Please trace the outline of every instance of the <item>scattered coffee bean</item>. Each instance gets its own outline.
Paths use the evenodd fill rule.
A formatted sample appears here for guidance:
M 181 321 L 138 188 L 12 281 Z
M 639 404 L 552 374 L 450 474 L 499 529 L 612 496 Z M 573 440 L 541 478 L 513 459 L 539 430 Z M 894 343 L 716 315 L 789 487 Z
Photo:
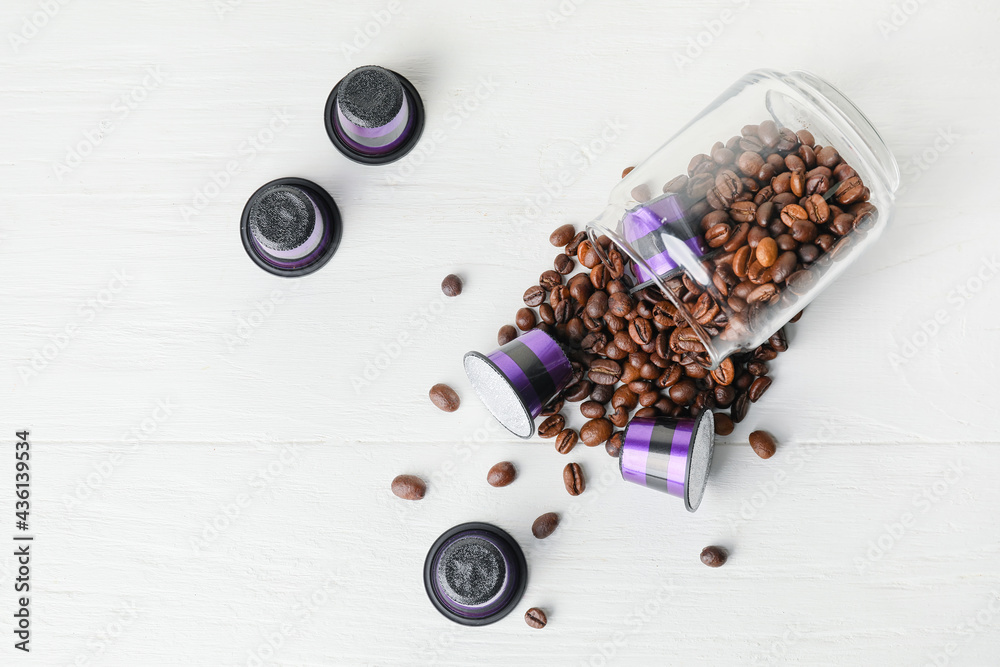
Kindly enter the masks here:
M 568 454 L 575 446 L 578 440 L 578 435 L 576 431 L 572 429 L 566 428 L 559 432 L 555 441 L 555 449 L 561 454 Z
M 725 564 L 727 560 L 728 556 L 727 552 L 719 546 L 708 546 L 703 549 L 700 555 L 701 562 L 710 567 L 716 568 Z
M 717 412 L 714 417 L 715 428 L 715 432 L 717 435 L 726 436 L 730 435 L 734 430 L 734 424 L 732 418 L 725 413 Z
M 575 267 L 575 263 L 569 256 L 562 252 L 561 254 L 557 255 L 554 261 L 554 269 L 560 274 L 565 275 L 571 273 Z
M 555 414 L 545 419 L 539 426 L 537 431 L 539 436 L 544 439 L 553 438 L 557 436 L 565 427 L 565 419 L 563 415 L 559 414 Z
M 541 629 L 545 627 L 547 623 L 547 617 L 544 611 L 538 608 L 533 607 L 526 612 L 524 617 L 527 625 L 535 629 Z
M 454 274 L 449 274 L 442 280 L 441 288 L 444 294 L 449 297 L 454 297 L 460 295 L 462 291 L 463 284 L 460 278 Z
M 500 347 L 517 338 L 518 335 L 517 330 L 514 326 L 509 324 L 501 327 L 498 333 L 497 339 Z
M 617 457 L 620 455 L 624 442 L 624 431 L 618 431 L 605 443 L 605 447 L 608 454 L 613 457 Z
M 540 539 L 544 539 L 548 537 L 554 532 L 558 525 L 559 521 L 559 515 L 553 512 L 548 512 L 536 518 L 532 525 L 532 533 L 535 538 Z
M 776 444 L 771 435 L 764 431 L 760 430 L 756 430 L 751 433 L 749 437 L 750 444 L 756 454 L 763 459 L 768 459 L 773 456 L 776 450 Z
M 581 404 L 580 409 L 582 415 L 588 419 L 597 419 L 602 417 L 606 414 L 606 409 L 604 405 L 595 401 L 591 400 Z
M 398 497 L 405 500 L 420 500 L 425 496 L 426 490 L 426 485 L 423 480 L 416 476 L 412 475 L 399 475 L 392 480 L 391 487 L 392 493 Z
M 460 406 L 460 399 L 456 391 L 446 384 L 439 383 L 432 386 L 429 392 L 429 397 L 434 405 L 443 411 L 448 412 L 455 412 Z
M 614 429 L 612 422 L 608 419 L 604 418 L 600 418 L 587 421 L 580 430 L 580 438 L 586 446 L 593 447 L 603 443 L 612 436 Z
M 515 315 L 515 323 L 517 327 L 523 331 L 527 331 L 534 328 L 537 320 L 534 311 L 529 308 L 520 308 Z
M 573 240 L 575 235 L 575 230 L 573 224 L 565 224 L 553 231 L 549 238 L 550 243 L 554 246 L 559 247 L 565 246 Z
M 754 403 L 758 401 L 770 386 L 772 382 L 771 378 L 766 376 L 762 376 L 756 378 L 751 385 L 748 391 L 750 401 Z
M 585 481 L 582 469 L 578 463 L 573 462 L 568 464 L 564 467 L 563 474 L 564 484 L 568 493 L 572 496 L 579 496 L 585 489 Z
M 512 483 L 516 476 L 516 468 L 512 463 L 504 461 L 496 464 L 488 470 L 487 480 L 490 485 L 494 487 L 504 487 Z

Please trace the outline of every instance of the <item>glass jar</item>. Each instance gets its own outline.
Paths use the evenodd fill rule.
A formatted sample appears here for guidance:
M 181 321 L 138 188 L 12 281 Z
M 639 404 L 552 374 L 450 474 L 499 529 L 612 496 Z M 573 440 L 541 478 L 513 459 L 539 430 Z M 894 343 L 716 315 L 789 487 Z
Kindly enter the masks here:
M 731 354 L 755 349 L 806 306 L 879 237 L 890 218 L 899 181 L 899 169 L 889 149 L 865 115 L 832 85 L 809 73 L 757 70 L 741 78 L 647 159 L 630 171 L 612 190 L 607 208 L 586 227 L 591 246 L 613 277 L 629 277 L 634 295 L 654 305 L 678 326 L 671 330 L 668 346 L 673 354 L 692 358 L 713 371 Z

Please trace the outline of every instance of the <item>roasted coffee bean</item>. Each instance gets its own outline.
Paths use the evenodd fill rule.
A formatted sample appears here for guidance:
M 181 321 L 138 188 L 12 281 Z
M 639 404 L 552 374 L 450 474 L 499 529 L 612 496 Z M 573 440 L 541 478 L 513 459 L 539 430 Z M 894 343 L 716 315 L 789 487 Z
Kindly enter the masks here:
M 747 297 L 748 304 L 764 303 L 769 302 L 778 292 L 777 286 L 772 282 L 767 282 L 759 285 L 750 292 Z
M 778 251 L 777 245 L 774 239 L 769 236 L 760 240 L 755 250 L 755 258 L 763 267 L 770 267 L 777 261 Z
M 551 305 L 547 303 L 542 303 L 539 307 L 538 315 L 540 320 L 550 325 L 556 324 L 556 317 L 555 312 Z
M 651 343 L 655 337 L 655 331 L 651 321 L 640 317 L 635 319 L 629 324 L 628 331 L 630 338 L 639 346 Z
M 603 291 L 596 291 L 589 298 L 586 305 L 586 312 L 592 317 L 596 319 L 603 317 L 608 310 L 609 297 L 607 293 Z
M 587 239 L 587 233 L 582 231 L 573 236 L 572 239 L 566 244 L 564 252 L 571 257 L 577 256 L 579 246 L 583 241 Z
M 777 352 L 785 352 L 788 348 L 787 338 L 784 329 L 785 328 L 780 329 L 770 337 L 768 343 Z
M 630 313 L 634 306 L 634 302 L 626 293 L 622 292 L 611 295 L 608 301 L 608 311 L 612 314 L 619 317 L 624 317 Z
M 568 454 L 575 446 L 578 440 L 578 435 L 576 431 L 567 427 L 558 433 L 555 440 L 555 449 L 561 454 Z
M 566 246 L 574 238 L 575 232 L 574 226 L 571 224 L 564 224 L 553 231 L 548 239 L 553 246 L 560 247 Z
M 448 412 L 455 412 L 460 406 L 460 399 L 456 391 L 446 384 L 439 383 L 432 386 L 429 392 L 429 398 L 434 405 L 443 411 Z
M 731 384 L 735 377 L 735 369 L 734 364 L 731 358 L 725 358 L 715 370 L 711 372 L 711 376 L 717 384 L 725 386 Z
M 764 145 L 770 148 L 775 147 L 780 139 L 780 132 L 773 120 L 766 120 L 760 124 L 758 130 L 758 136 Z
M 572 496 L 579 496 L 585 489 L 585 480 L 581 466 L 577 463 L 573 462 L 566 465 L 563 470 L 563 479 L 566 490 Z
M 523 331 L 527 331 L 535 327 L 536 321 L 536 316 L 533 310 L 529 308 L 522 308 L 517 311 L 515 318 L 515 323 L 517 327 Z
M 604 418 L 590 420 L 580 428 L 580 438 L 585 445 L 592 447 L 601 444 L 611 437 L 614 429 L 611 420 Z
M 748 391 L 749 399 L 752 403 L 758 401 L 770 386 L 772 382 L 771 378 L 766 376 L 760 376 L 751 385 Z
M 815 194 L 811 194 L 805 201 L 803 207 L 806 211 L 811 221 L 818 224 L 824 224 L 829 220 L 830 214 L 830 209 L 825 199 L 821 195 Z
M 649 407 L 641 408 L 635 412 L 634 417 L 644 419 L 652 418 L 657 416 L 657 412 L 655 408 Z
M 749 266 L 752 250 L 749 246 L 745 246 L 736 251 L 732 263 L 732 272 L 739 278 L 746 278 Z
M 537 285 L 533 285 L 524 292 L 523 300 L 526 305 L 532 307 L 537 307 L 545 301 L 548 292 L 543 288 Z
M 818 232 L 816 225 L 809 220 L 796 220 L 791 226 L 791 235 L 796 242 L 803 243 L 809 243 L 816 239 Z
M 620 455 L 624 441 L 624 431 L 617 431 L 605 444 L 606 452 L 613 457 L 617 457 Z
M 760 170 L 765 164 L 764 159 L 755 151 L 746 151 L 741 154 L 737 160 L 737 166 L 742 173 L 747 177 L 754 178 Z M 741 149 L 744 143 L 741 140 Z
M 629 422 L 630 416 L 629 410 L 624 407 L 618 407 L 613 410 L 610 416 L 608 416 L 609 421 L 615 426 L 619 428 L 625 428 Z
M 797 197 L 802 197 L 805 192 L 805 186 L 806 178 L 804 172 L 800 171 L 796 171 L 791 174 L 789 181 L 789 190 Z
M 679 405 L 687 405 L 693 402 L 698 393 L 697 387 L 693 381 L 689 379 L 685 379 L 670 387 L 668 391 L 669 397 L 673 402 Z
M 700 555 L 701 562 L 710 567 L 714 568 L 723 566 L 727 560 L 728 556 L 725 550 L 716 546 L 708 546 L 703 549 Z
M 582 401 L 588 397 L 592 389 L 592 383 L 587 380 L 580 380 L 566 388 L 563 393 L 566 401 L 571 402 L 577 402 Z
M 659 392 L 654 390 L 645 392 L 639 396 L 639 404 L 644 407 L 650 407 L 655 405 L 660 398 Z
M 755 213 L 755 221 L 758 226 L 767 228 L 774 219 L 777 213 L 776 207 L 772 201 L 765 201 L 757 206 Z
M 577 258 L 580 263 L 590 270 L 600 263 L 600 258 L 596 251 L 593 247 L 589 240 L 585 240 L 579 244 L 577 251 Z
M 720 223 L 710 228 L 705 234 L 704 238 L 709 247 L 716 248 L 723 246 L 729 239 L 731 232 L 730 226 L 724 223 Z
M 797 265 L 797 256 L 795 252 L 787 251 L 780 254 L 777 261 L 771 268 L 771 277 L 773 282 L 778 283 L 782 283 L 794 272 Z
M 624 385 L 615 390 L 611 400 L 611 404 L 613 408 L 623 407 L 630 411 L 638 405 L 638 396 Z
M 557 528 L 559 521 L 559 515 L 553 512 L 543 514 L 534 520 L 532 526 L 532 533 L 535 538 L 540 539 L 544 539 L 550 536 Z
M 564 399 L 557 397 L 543 408 L 540 414 L 546 417 L 558 414 L 562 409 L 564 405 Z
M 555 270 L 560 274 L 565 275 L 571 273 L 575 267 L 575 263 L 569 256 L 564 253 L 561 253 L 555 257 L 553 265 Z
M 781 209 L 780 216 L 781 221 L 788 227 L 792 227 L 794 223 L 799 221 L 808 220 L 808 212 L 802 207 L 796 204 L 790 204 L 785 206 Z
M 736 398 L 733 403 L 731 411 L 731 417 L 734 423 L 740 423 L 746 416 L 750 402 L 747 393 L 744 391 L 737 394 Z
M 837 166 L 840 161 L 839 153 L 832 147 L 828 146 L 824 146 L 816 152 L 816 158 L 819 165 L 831 169 Z
M 729 211 L 731 218 L 738 223 L 748 223 L 755 222 L 756 218 L 757 206 L 753 201 L 738 201 L 733 203 Z
M 517 338 L 518 335 L 517 330 L 514 326 L 508 324 L 503 326 L 499 329 L 497 339 L 500 347 Z
M 556 437 L 565 427 L 565 417 L 560 414 L 556 414 L 545 419 L 538 427 L 538 436 L 544 439 Z
M 595 419 L 603 417 L 606 411 L 604 405 L 595 401 L 587 401 L 581 404 L 580 409 L 582 415 L 589 419 Z
M 815 244 L 802 244 L 797 251 L 798 258 L 805 264 L 809 264 L 817 260 L 821 251 Z
M 534 607 L 525 612 L 525 620 L 526 624 L 535 629 L 541 629 L 545 627 L 547 623 L 547 618 L 545 612 L 538 608 Z
M 845 205 L 854 203 L 863 199 L 865 191 L 865 187 L 860 178 L 855 175 L 842 182 L 837 189 L 835 197 L 838 203 Z
M 843 213 L 836 216 L 829 227 L 830 231 L 839 236 L 843 236 L 849 233 L 854 228 L 855 222 L 855 216 L 849 213 Z
M 804 312 L 804 309 L 800 311 L 794 316 L 789 320 L 789 323 L 794 323 L 798 322 L 801 318 Z
M 418 477 L 413 475 L 404 474 L 396 477 L 392 480 L 391 487 L 392 493 L 398 497 L 405 500 L 420 500 L 425 496 L 426 490 L 426 485 L 424 481 Z
M 755 453 L 762 459 L 768 459 L 772 457 L 776 450 L 776 445 L 772 436 L 766 432 L 761 430 L 755 430 L 749 436 L 749 442 Z
M 767 375 L 769 369 L 766 363 L 758 360 L 752 360 L 747 363 L 746 370 L 752 375 L 756 377 Z
M 636 352 L 639 348 L 638 344 L 631 338 L 627 330 L 623 331 L 618 331 L 615 335 L 613 340 L 616 347 L 628 354 Z
M 734 430 L 734 424 L 730 416 L 724 413 L 715 413 L 714 420 L 715 434 L 723 436 L 729 436 Z
M 454 297 L 461 294 L 463 285 L 462 281 L 456 274 L 448 274 L 443 280 L 441 284 L 442 292 L 449 297 Z
M 546 270 L 541 275 L 539 279 L 539 285 L 545 290 L 550 291 L 554 288 L 562 284 L 562 275 L 554 270 Z
M 715 402 L 717 406 L 725 408 L 729 407 L 735 399 L 736 395 L 736 388 L 731 384 L 729 385 L 717 385 L 714 389 Z
M 620 378 L 622 373 L 622 369 L 621 365 L 611 359 L 596 359 L 589 369 L 588 376 L 592 381 L 598 384 L 611 385 L 615 384 Z
M 512 483 L 516 476 L 516 467 L 510 462 L 505 461 L 496 464 L 489 469 L 487 476 L 487 482 L 494 487 L 504 487 Z

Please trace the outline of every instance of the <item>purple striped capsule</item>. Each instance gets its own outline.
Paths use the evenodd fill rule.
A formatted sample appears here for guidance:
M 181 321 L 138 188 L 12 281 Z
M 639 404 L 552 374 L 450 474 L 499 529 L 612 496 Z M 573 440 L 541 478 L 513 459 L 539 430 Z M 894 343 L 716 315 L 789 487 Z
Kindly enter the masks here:
M 546 333 L 535 328 L 486 356 L 476 352 L 466 353 L 464 360 L 465 369 L 473 387 L 486 406 L 504 427 L 521 438 L 529 438 L 535 431 L 534 419 L 551 400 L 571 383 L 573 374 L 571 362 L 558 342 Z
M 329 138 L 341 152 L 353 160 L 368 164 L 384 164 L 400 158 L 414 146 L 420 135 L 424 124 L 424 113 L 421 99 L 415 88 L 403 77 L 385 68 L 376 66 L 363 66 L 352 71 L 339 82 L 328 99 L 326 111 L 326 125 Z
M 637 256 L 643 260 L 646 266 L 635 263 L 632 269 L 639 284 L 653 280 L 650 270 L 662 279 L 679 267 L 690 267 L 708 251 L 696 226 L 690 219 L 679 194 L 667 193 L 660 197 L 637 207 L 628 212 L 621 223 L 622 234 Z
M 714 443 L 714 415 L 709 409 L 692 419 L 679 419 L 667 417 L 633 418 L 626 428 L 619 461 L 621 476 L 627 481 L 684 499 L 687 510 L 694 512 L 701 503 L 711 466 Z

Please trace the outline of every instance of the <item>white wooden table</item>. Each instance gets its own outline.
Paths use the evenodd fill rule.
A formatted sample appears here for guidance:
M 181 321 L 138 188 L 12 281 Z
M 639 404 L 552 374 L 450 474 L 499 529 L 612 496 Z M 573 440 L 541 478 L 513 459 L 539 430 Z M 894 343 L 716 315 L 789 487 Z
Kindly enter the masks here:
M 385 0 L 345 2 L 8 0 L 1 11 L 0 283 L 4 295 L 0 479 L 0 663 L 51 665 L 1000 665 L 1000 410 L 998 406 L 997 124 L 1000 8 L 984 1 L 668 2 Z M 773 370 L 775 385 L 720 447 L 705 502 L 693 516 L 678 501 L 623 484 L 604 448 L 575 450 L 591 484 L 578 499 L 566 495 L 551 442 L 520 442 L 500 432 L 466 385 L 461 354 L 493 346 L 497 327 L 511 321 L 523 291 L 551 261 L 548 232 L 566 221 L 581 225 L 599 210 L 622 168 L 639 161 L 742 73 L 759 66 L 817 71 L 847 92 L 869 115 L 899 158 L 905 179 L 895 222 L 878 246 L 807 311 Z M 493 521 L 523 544 L 530 564 L 529 588 L 514 615 L 486 628 L 459 628 L 433 611 L 419 577 L 426 549 L 445 528 L 467 520 Z M 327 268 L 299 282 L 272 277 L 251 264 L 238 239 L 238 220 L 247 197 L 261 184 L 284 175 L 312 178 L 333 193 L 346 221 L 343 244 Z M 321 109 L 331 87 L 352 67 L 370 62 L 402 71 L 421 90 L 429 118 L 424 139 L 410 160 L 380 169 L 349 164 L 325 138 Z M 14 650 L 14 433 L 24 427 L 33 440 L 31 655 Z M 574 165 L 574 181 L 519 235 L 513 223 L 564 165 Z M 389 494 L 389 480 L 405 471 L 431 481 L 426 499 L 406 505 Z M 460 412 L 445 415 L 428 403 L 426 390 L 437 381 L 453 384 L 464 398 Z M 486 469 L 507 458 L 521 470 L 515 485 L 498 491 L 485 485 Z M 781 440 L 775 458 L 758 460 L 744 439 L 757 426 Z M 529 536 L 533 517 L 549 509 L 565 516 L 557 533 L 542 543 Z M 731 562 L 717 571 L 700 565 L 698 551 L 713 542 L 732 549 Z M 450 271 L 466 279 L 462 297 L 445 300 L 438 283 Z M 519 618 L 530 605 L 548 610 L 549 627 L 534 632 Z M 610 123 L 618 138 L 582 157 Z

